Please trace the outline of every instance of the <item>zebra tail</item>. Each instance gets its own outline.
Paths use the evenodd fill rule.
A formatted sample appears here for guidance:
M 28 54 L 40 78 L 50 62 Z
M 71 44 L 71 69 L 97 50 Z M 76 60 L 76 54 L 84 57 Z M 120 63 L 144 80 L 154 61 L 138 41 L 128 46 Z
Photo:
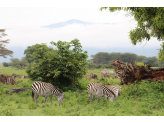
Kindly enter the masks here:
M 32 97 L 34 100 L 34 94 L 32 90 Z
M 120 89 L 118 92 L 118 96 L 120 96 Z

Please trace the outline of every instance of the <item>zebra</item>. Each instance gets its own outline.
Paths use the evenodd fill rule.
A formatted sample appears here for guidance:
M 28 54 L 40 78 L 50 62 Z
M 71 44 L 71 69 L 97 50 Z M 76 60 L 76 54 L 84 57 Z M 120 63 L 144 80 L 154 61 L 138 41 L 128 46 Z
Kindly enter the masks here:
M 45 104 L 47 97 L 50 96 L 50 101 L 52 106 L 52 98 L 53 94 L 58 97 L 59 107 L 60 105 L 60 104 L 63 100 L 65 95 L 62 91 L 57 89 L 58 88 L 54 86 L 50 83 L 47 83 L 39 81 L 35 81 L 32 86 L 32 96 L 33 100 L 35 95 L 35 102 L 37 105 L 37 99 L 40 95 L 41 96 L 45 97 L 44 103 L 42 104 Z
M 120 95 L 121 87 L 118 85 L 107 85 L 106 87 L 112 91 L 116 96 L 117 97 L 121 96 Z M 107 98 L 107 97 L 106 96 L 106 98 Z
M 93 104 L 93 100 L 94 96 L 98 96 L 97 100 L 97 104 L 99 101 L 99 97 L 102 96 L 102 102 L 104 102 L 104 95 L 105 97 L 109 97 L 109 99 L 113 102 L 115 102 L 115 94 L 110 90 L 102 84 L 100 83 L 91 82 L 87 87 L 90 100 L 90 104 L 92 102 Z

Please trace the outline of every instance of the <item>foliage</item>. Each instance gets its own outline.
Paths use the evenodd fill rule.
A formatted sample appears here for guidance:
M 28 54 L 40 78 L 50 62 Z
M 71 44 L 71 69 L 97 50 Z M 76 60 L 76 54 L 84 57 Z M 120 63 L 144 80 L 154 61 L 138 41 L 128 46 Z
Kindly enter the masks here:
M 32 53 L 38 50 L 37 49 L 36 47 L 40 46 L 42 44 L 34 44 L 36 45 L 28 46 L 27 48 L 24 52 L 26 58 L 28 62 L 28 63 L 37 62 L 39 61 L 35 58 L 36 59 L 31 59 L 30 54 L 34 54 Z M 50 50 L 47 51 L 51 51 L 54 49 L 46 46 L 44 47 L 46 47 Z
M 26 70 L 28 74 L 29 77 L 33 80 L 37 80 L 45 82 L 51 83 L 65 90 L 67 90 L 69 86 L 73 88 L 77 85 L 78 81 L 86 72 L 87 59 L 88 55 L 87 56 L 87 51 L 84 51 L 84 54 L 81 49 L 82 47 L 78 39 L 75 39 L 70 42 L 59 41 L 56 43 L 52 41 L 51 44 L 56 46 L 57 49 L 56 50 L 52 50 L 50 51 L 48 47 L 44 44 L 38 45 L 34 48 L 36 48 L 36 52 L 35 50 L 31 56 L 30 54 L 28 55 L 32 58 L 30 59 L 37 59 L 38 61 L 38 63 L 34 62 L 28 65 L 27 69 Z M 73 47 L 73 49 L 72 50 L 68 49 L 70 48 Z
M 7 85 L 0 83 L 0 116 L 159 116 L 163 116 L 164 104 L 164 83 L 152 82 L 145 81 L 143 82 L 137 82 L 133 84 L 129 85 L 121 85 L 121 93 L 120 97 L 116 98 L 116 102 L 114 103 L 105 98 L 103 103 L 100 97 L 100 100 L 98 104 L 96 96 L 92 104 L 90 104 L 89 97 L 87 90 L 87 86 L 91 81 L 86 80 L 83 78 L 79 80 L 80 85 L 82 85 L 82 89 L 78 89 L 74 91 L 69 90 L 64 92 L 65 96 L 62 104 L 59 106 L 56 95 L 52 97 L 52 105 L 50 105 L 50 101 L 48 96 L 45 106 L 43 105 L 44 97 L 39 96 L 38 101 L 38 105 L 35 104 L 35 100 L 32 99 L 31 94 L 32 89 L 27 89 L 26 91 L 17 93 L 6 93 L 7 90 L 14 88 L 20 88 L 23 86 L 30 87 L 34 81 L 27 79 L 21 79 L 17 78 L 20 82 L 15 85 Z M 106 78 L 104 81 L 99 79 L 99 83 L 110 84 L 114 85 L 115 84 L 119 84 L 121 80 L 117 79 Z M 90 75 L 90 73 L 97 73 L 100 77 L 100 68 L 95 70 L 89 70 L 86 75 Z M 20 72 L 19 70 L 15 70 L 14 73 Z
M 26 57 L 22 57 L 22 59 L 20 60 L 17 58 L 11 58 L 10 61 L 12 62 L 8 63 L 8 66 L 10 66 L 18 68 L 19 67 L 20 69 L 20 66 L 25 66 L 23 67 L 27 66 L 28 62 L 27 63 Z
M 120 58 L 122 61 L 130 63 L 132 61 L 130 60 L 136 61 L 137 59 L 137 55 L 133 53 L 122 53 L 120 56 Z
M 146 66 L 143 61 L 141 62 L 134 61 L 136 62 L 134 63 L 138 66 L 142 66 L 146 67 Z
M 109 53 L 104 52 L 100 52 L 96 54 L 91 56 L 93 59 L 93 63 L 100 64 L 107 64 L 109 60 L 110 56 L 109 57 Z
M 144 60 L 145 60 L 146 56 L 144 56 L 140 55 L 142 56 L 137 56 L 136 61 L 140 62 Z
M 164 62 L 159 62 L 156 56 L 153 57 L 139 56 L 133 53 L 110 53 L 100 52 L 102 53 L 98 53 L 94 55 L 92 55 L 93 60 L 88 63 L 88 68 L 91 69 L 89 68 L 104 68 L 105 65 L 105 68 L 112 68 L 114 67 L 110 64 L 115 60 L 117 59 L 115 58 L 119 58 L 119 59 L 123 61 L 121 62 L 128 63 L 128 65 L 131 61 L 131 60 L 135 61 L 140 62 L 144 61 L 145 64 L 153 64 L 153 67 L 159 67 L 157 66 L 164 67 Z M 98 61 L 102 61 L 103 64 L 104 63 L 108 63 L 108 65 L 102 64 L 101 65 L 101 67 L 97 64 L 100 64 Z M 104 54 L 105 58 L 102 60 L 102 56 L 100 55 Z M 104 60 L 106 61 L 103 61 Z M 107 61 L 108 60 L 110 61 Z
M 3 66 L 6 67 L 10 66 L 7 64 L 9 63 L 4 62 L 3 61 Z
M 0 42 L 1 42 L 0 45 L 0 56 L 3 56 L 3 58 L 8 58 L 5 56 L 9 56 L 8 55 L 12 57 L 13 51 L 9 50 L 5 48 L 6 45 L 5 44 L 9 43 L 9 39 L 5 40 L 2 40 L 1 38 L 8 35 L 5 33 L 5 29 L 0 29 Z
M 10 59 L 11 63 L 11 66 L 14 67 L 15 67 L 20 64 L 20 62 L 18 58 L 12 58 Z
M 135 45 L 140 42 L 144 41 L 146 39 L 148 42 L 151 38 L 152 37 L 156 37 L 158 41 L 160 41 L 164 40 L 164 7 L 109 7 L 109 10 L 111 12 L 123 10 L 129 13 L 127 14 L 134 17 L 134 18 L 137 22 L 137 26 L 135 29 L 131 30 L 129 36 L 133 45 Z M 158 52 L 159 57 L 159 61 L 163 61 L 164 59 L 164 43 L 161 44 L 161 49 L 159 49 L 159 54 Z M 108 7 L 101 7 L 100 10 L 107 9 Z
M 164 83 L 152 82 L 147 81 L 139 82 L 136 81 L 135 83 L 130 85 L 128 91 L 128 95 L 131 97 L 135 98 L 135 96 L 138 96 L 144 98 L 152 97 L 153 95 L 153 98 L 159 99 L 162 98 L 160 99 L 164 98 L 163 94 L 162 94 L 164 90 Z
M 27 57 L 22 57 L 22 59 L 20 61 L 19 65 L 22 66 L 27 66 L 28 62 L 26 58 Z
M 20 69 L 21 66 L 20 65 L 16 65 L 15 68 Z

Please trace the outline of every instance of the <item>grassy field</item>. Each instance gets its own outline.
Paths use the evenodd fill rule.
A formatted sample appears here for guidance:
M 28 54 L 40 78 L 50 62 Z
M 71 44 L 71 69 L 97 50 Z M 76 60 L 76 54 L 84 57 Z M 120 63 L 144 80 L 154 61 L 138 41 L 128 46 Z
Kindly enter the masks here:
M 50 105 L 50 98 L 48 97 L 45 105 L 43 105 L 44 97 L 39 96 L 38 101 L 38 105 L 36 105 L 31 96 L 33 90 L 27 89 L 26 91 L 18 93 L 7 93 L 6 91 L 13 88 L 30 87 L 35 82 L 28 79 L 22 79 L 16 78 L 17 85 L 5 85 L 0 83 L 0 116 L 164 116 L 164 84 L 161 84 L 153 82 L 143 82 L 139 84 L 126 85 L 126 86 L 121 85 L 121 93 L 120 97 L 116 98 L 115 104 L 108 99 L 104 99 L 105 103 L 100 100 L 97 104 L 97 97 L 91 105 L 89 101 L 89 96 L 87 92 L 87 85 L 91 82 L 97 82 L 107 84 L 119 84 L 121 80 L 117 79 L 111 78 L 103 80 L 101 79 L 100 74 L 101 69 L 96 69 L 94 70 L 88 70 L 87 75 L 84 75 L 84 78 L 79 81 L 83 89 L 74 91 L 68 90 L 70 91 L 65 92 L 65 97 L 63 101 L 62 105 L 58 106 L 57 97 L 53 96 L 52 101 L 52 105 Z M 17 70 L 13 68 L 7 68 L 0 66 L 0 69 L 7 69 L 5 70 L 0 70 L 0 74 L 11 75 L 14 73 L 21 75 L 28 75 L 24 70 Z M 92 72 L 98 74 L 98 80 L 88 80 L 89 76 Z

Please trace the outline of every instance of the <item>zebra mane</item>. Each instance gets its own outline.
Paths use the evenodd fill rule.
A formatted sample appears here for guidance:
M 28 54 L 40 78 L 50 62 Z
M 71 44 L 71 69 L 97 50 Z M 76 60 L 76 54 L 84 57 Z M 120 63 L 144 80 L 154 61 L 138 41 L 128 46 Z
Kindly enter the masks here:
M 62 93 L 64 92 L 62 90 L 58 88 L 58 90 Z
M 107 90 L 111 92 L 114 96 L 115 97 L 116 97 L 115 93 L 106 87 Z
M 57 87 L 57 86 L 53 85 L 56 89 L 57 88 L 57 90 L 61 93 L 63 93 L 63 91 Z

